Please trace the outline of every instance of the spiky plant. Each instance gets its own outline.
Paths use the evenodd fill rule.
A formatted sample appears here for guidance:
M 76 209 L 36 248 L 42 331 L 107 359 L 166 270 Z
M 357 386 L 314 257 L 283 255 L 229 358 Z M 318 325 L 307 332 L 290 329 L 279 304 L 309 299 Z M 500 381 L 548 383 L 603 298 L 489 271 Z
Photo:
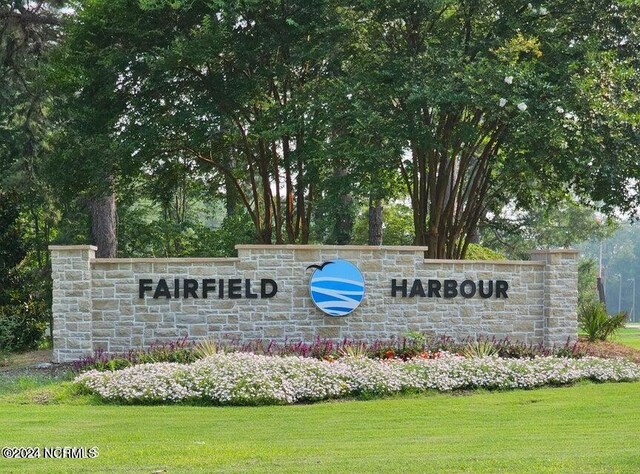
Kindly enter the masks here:
M 493 356 L 498 354 L 499 349 L 492 341 L 488 340 L 476 340 L 468 343 L 466 347 L 463 349 L 462 354 L 467 358 L 477 358 Z
M 199 358 L 204 358 L 208 357 L 217 353 L 219 349 L 217 343 L 212 339 L 204 339 L 206 340 L 199 341 L 196 345 L 194 349 L 195 355 Z

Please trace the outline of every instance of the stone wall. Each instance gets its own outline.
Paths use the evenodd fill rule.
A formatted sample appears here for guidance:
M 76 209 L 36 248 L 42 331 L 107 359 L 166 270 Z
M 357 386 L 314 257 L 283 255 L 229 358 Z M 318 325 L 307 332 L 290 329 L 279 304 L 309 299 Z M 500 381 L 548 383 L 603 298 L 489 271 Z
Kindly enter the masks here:
M 400 247 L 262 245 L 238 245 L 238 258 L 145 259 L 95 259 L 95 246 L 52 246 L 54 337 L 54 360 L 60 361 L 74 360 L 99 348 L 113 353 L 187 336 L 191 339 L 216 338 L 311 340 L 316 337 L 372 339 L 403 335 L 412 330 L 458 338 L 484 336 L 508 337 L 530 343 L 561 344 L 576 337 L 577 271 L 577 252 L 572 250 L 549 250 L 533 252 L 531 261 L 470 261 L 424 260 L 424 247 Z M 313 270 L 306 267 L 337 258 L 348 260 L 359 268 L 365 280 L 365 295 L 361 305 L 346 317 L 327 316 L 315 306 L 309 295 L 309 283 Z M 508 298 L 452 297 L 392 296 L 391 279 L 407 279 L 410 289 L 413 279 L 432 280 L 503 280 L 509 283 Z M 273 279 L 279 287 L 276 296 L 230 299 L 226 289 L 221 300 L 215 290 L 209 298 L 184 297 L 183 288 L 174 299 L 173 279 L 199 281 L 201 291 L 203 279 L 235 279 L 251 279 L 252 291 L 259 293 L 260 279 Z M 153 298 L 154 288 L 161 277 L 168 283 L 171 297 Z M 141 280 L 151 288 L 140 297 Z

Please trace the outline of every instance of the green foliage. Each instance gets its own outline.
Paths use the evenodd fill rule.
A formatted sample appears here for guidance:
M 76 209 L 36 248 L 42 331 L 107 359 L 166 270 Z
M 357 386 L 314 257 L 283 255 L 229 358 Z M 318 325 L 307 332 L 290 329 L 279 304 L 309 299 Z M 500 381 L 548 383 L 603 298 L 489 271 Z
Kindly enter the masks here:
M 415 236 L 414 233 L 411 208 L 403 204 L 395 203 L 388 203 L 383 206 L 383 236 L 382 241 L 383 245 L 412 245 Z M 368 207 L 361 207 L 356 219 L 354 226 L 354 234 L 352 242 L 355 244 L 366 245 L 368 241 Z
M 38 267 L 38 262 L 34 261 L 35 253 L 28 253 L 28 235 L 24 230 L 20 216 L 20 208 L 13 194 L 3 193 L 0 189 L 0 352 L 22 351 L 37 348 L 42 340 L 46 328 L 50 321 L 51 287 L 48 269 Z
M 637 176 L 637 134 L 638 74 L 628 36 L 636 37 L 639 11 L 637 2 L 615 2 L 613 8 L 599 8 L 600 1 L 562 1 L 551 8 L 506 2 L 478 1 L 471 5 L 453 2 L 410 2 L 380 1 L 344 5 L 343 19 L 352 29 L 346 84 L 351 86 L 353 122 L 361 125 L 366 142 L 375 130 L 375 143 L 395 142 L 405 151 L 395 156 L 416 215 L 416 242 L 429 244 L 431 256 L 457 257 L 488 207 L 498 214 L 508 205 L 520 211 L 551 207 L 569 195 L 577 195 L 584 204 L 598 202 L 609 214 L 616 206 L 632 211 L 640 197 L 630 176 Z M 390 159 L 383 153 L 376 166 L 381 167 Z M 612 188 L 612 182 L 629 184 Z M 612 150 L 604 156 L 598 148 Z
M 2 2 L 0 6 L 0 120 L 0 351 L 31 349 L 38 346 L 50 321 L 51 290 L 48 245 L 55 237 L 59 214 L 55 206 L 55 197 L 45 178 L 45 164 L 51 131 L 49 117 L 50 110 L 42 67 L 47 61 L 52 50 L 57 46 L 64 17 L 60 9 L 67 3 L 63 0 L 47 2 L 34 0 Z
M 477 244 L 469 244 L 465 258 L 467 260 L 505 260 L 506 258 L 503 254 Z
M 494 249 L 513 259 L 527 259 L 530 251 L 538 248 L 571 247 L 589 240 L 599 240 L 607 238 L 613 234 L 619 225 L 615 219 L 607 219 L 603 222 L 598 221 L 592 208 L 580 204 L 571 199 L 567 198 L 548 206 L 541 202 L 534 204 L 531 209 L 525 212 L 517 212 L 512 208 L 507 209 L 490 219 L 485 220 L 481 227 L 482 244 Z
M 343 169 L 333 173 L 326 179 L 324 184 L 325 192 L 322 197 L 318 199 L 314 211 L 314 229 L 315 239 L 321 243 L 341 245 L 347 244 L 352 242 L 354 222 L 356 213 L 356 200 L 354 199 L 353 180 Z
M 19 223 L 19 211 L 18 206 L 13 196 L 0 192 L 0 306 L 9 303 L 12 299 L 11 292 L 16 290 L 18 285 L 15 279 L 15 268 L 26 257 L 26 251 L 22 239 L 22 235 Z
M 208 250 L 211 255 L 220 256 L 236 256 L 237 252 L 234 245 L 241 244 L 254 243 L 257 239 L 254 227 L 246 214 L 242 213 L 239 214 L 225 218 L 220 228 L 215 231 Z
M 5 198 L 10 195 L 11 207 L 18 211 L 20 237 L 14 240 L 14 245 L 32 255 L 35 264 L 40 270 L 48 265 L 47 246 L 53 236 L 58 217 L 55 207 L 55 197 L 47 183 L 44 170 L 51 131 L 49 117 L 50 110 L 42 69 L 58 42 L 64 17 L 60 9 L 67 3 L 63 0 L 51 1 L 34 0 L 1 2 L 0 7 L 0 117 L 0 214 L 7 208 Z M 4 223 L 0 216 L 0 234 Z M 0 267 L 0 276 L 4 270 Z M 0 249 L 4 247 L 0 241 Z
M 584 201 L 601 201 L 608 212 L 616 206 L 631 208 L 638 197 L 625 182 L 637 173 L 634 149 L 637 96 L 635 60 L 637 5 L 615 1 L 615 8 L 599 8 L 597 1 L 563 2 L 553 9 L 480 1 L 470 7 L 454 2 L 279 2 L 204 2 L 161 0 L 100 0 L 80 4 L 47 75 L 56 98 L 51 110 L 61 128 L 51 138 L 50 180 L 72 197 L 97 192 L 114 177 L 121 193 L 128 182 L 138 179 L 150 184 L 152 200 L 161 206 L 169 225 L 158 231 L 167 243 L 163 254 L 196 253 L 173 204 L 197 180 L 215 181 L 228 201 L 244 207 L 255 229 L 255 239 L 264 242 L 306 242 L 313 236 L 320 242 L 349 243 L 354 202 L 401 199 L 411 201 L 413 231 L 394 234 L 389 212 L 385 224 L 388 243 L 437 239 L 428 251 L 438 256 L 461 257 L 467 240 L 488 208 L 498 216 L 506 204 L 528 211 L 575 193 Z M 485 242 L 486 246 L 511 254 L 521 249 L 506 249 Z M 600 158 L 615 154 L 615 161 Z M 595 173 L 582 172 L 591 165 Z
M 3 301 L 0 305 L 0 352 L 15 352 L 36 349 L 42 344 L 47 328 L 50 327 L 52 315 L 51 310 L 51 282 L 48 271 L 18 267 L 9 271 L 9 283 L 0 289 L 0 297 Z
M 159 205 L 146 199 L 140 199 L 129 207 L 123 207 L 120 215 L 118 240 L 119 254 L 123 257 L 146 257 L 150 256 L 165 257 L 220 257 L 236 255 L 235 244 L 252 243 L 256 241 L 255 229 L 246 213 L 240 212 L 219 221 L 220 209 L 209 202 L 202 201 L 202 195 L 189 197 L 188 211 L 180 222 L 168 218 Z
M 594 341 L 598 340 L 605 341 L 619 329 L 623 328 L 628 317 L 628 313 L 622 312 L 618 313 L 612 316 L 609 316 L 605 307 L 602 303 L 595 301 L 583 305 L 579 307 L 578 316 L 579 327 L 585 334 L 589 341 Z
M 190 256 L 207 256 L 206 243 L 210 240 L 213 230 L 198 220 L 196 216 L 190 215 L 178 222 L 166 216 L 158 206 L 147 200 L 140 200 L 131 207 L 123 208 L 120 217 L 120 228 L 118 236 L 119 254 L 124 257 L 142 257 L 146 256 L 165 257 Z
M 368 356 L 368 349 L 367 344 L 363 343 L 355 343 L 350 345 L 342 347 L 339 351 L 339 355 L 345 357 L 359 358 L 363 358 Z
M 0 306 L 0 352 L 16 352 L 37 349 L 41 341 L 45 330 L 49 322 L 49 309 L 44 307 L 43 301 L 32 301 L 21 305 L 10 305 Z
M 578 264 L 578 306 L 580 307 L 589 305 L 598 301 L 597 282 L 597 270 L 596 261 L 592 259 L 581 258 Z

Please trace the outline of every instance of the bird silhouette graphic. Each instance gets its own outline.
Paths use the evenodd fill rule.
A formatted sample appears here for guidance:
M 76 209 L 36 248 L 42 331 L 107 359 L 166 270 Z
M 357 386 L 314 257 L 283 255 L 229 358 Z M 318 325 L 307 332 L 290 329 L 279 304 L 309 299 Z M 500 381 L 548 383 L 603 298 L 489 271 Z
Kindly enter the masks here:
M 328 265 L 333 263 L 333 261 L 329 261 L 325 262 L 320 265 L 311 265 L 307 267 L 307 270 L 313 268 L 315 268 L 321 271 Z

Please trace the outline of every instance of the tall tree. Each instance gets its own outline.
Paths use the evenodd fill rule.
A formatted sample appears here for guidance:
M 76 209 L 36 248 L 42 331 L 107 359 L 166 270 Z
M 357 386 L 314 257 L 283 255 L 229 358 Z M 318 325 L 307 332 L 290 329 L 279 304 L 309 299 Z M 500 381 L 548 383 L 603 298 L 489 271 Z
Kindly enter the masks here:
M 481 218 L 487 214 L 488 204 L 498 198 L 505 204 L 515 197 L 519 206 L 539 201 L 541 196 L 573 192 L 587 199 L 600 200 L 607 209 L 631 207 L 638 202 L 638 162 L 634 149 L 638 142 L 637 60 L 631 52 L 637 47 L 638 5 L 634 2 L 590 0 L 546 2 L 482 1 L 451 0 L 398 2 L 365 0 L 344 5 L 343 19 L 351 25 L 358 50 L 347 62 L 354 96 L 388 126 L 379 131 L 386 137 L 398 140 L 405 152 L 395 157 L 413 207 L 416 244 L 427 245 L 429 258 L 459 258 L 463 256 Z M 590 166 L 592 173 L 583 173 Z
M 160 11 L 173 4 L 179 20 L 166 48 L 153 50 L 138 61 L 149 69 L 140 90 L 132 100 L 135 120 L 142 135 L 157 127 L 165 127 L 164 140 L 149 143 L 150 154 L 184 152 L 201 162 L 210 164 L 215 171 L 224 175 L 228 193 L 234 191 L 251 217 L 261 242 L 308 242 L 314 201 L 318 195 L 319 163 L 322 159 L 327 133 L 326 113 L 321 102 L 314 100 L 322 81 L 331 75 L 331 63 L 327 54 L 335 23 L 325 1 L 312 3 L 284 0 L 271 0 L 266 2 L 178 2 L 150 1 L 143 4 L 152 11 Z
M 121 122 L 125 117 L 126 93 L 120 85 L 122 72 L 129 63 L 129 51 L 125 52 L 123 47 L 127 39 L 144 37 L 144 30 L 151 27 L 151 23 L 139 24 L 141 30 L 131 30 L 114 41 L 101 30 L 105 16 L 110 13 L 116 18 L 128 12 L 124 4 L 105 5 L 98 2 L 86 2 L 78 7 L 64 31 L 64 42 L 56 50 L 48 69 L 48 83 L 53 104 L 53 120 L 56 126 L 51 140 L 52 150 L 48 158 L 48 174 L 66 204 L 73 202 L 84 207 L 90 222 L 89 238 L 98 248 L 97 257 L 116 257 L 117 246 L 116 187 L 128 170 L 133 169 L 129 163 L 132 151 L 128 143 L 120 138 Z M 127 28 L 123 23 L 117 28 Z
M 69 86 L 63 102 L 56 108 L 74 110 L 60 144 L 69 166 L 61 166 L 76 185 L 89 179 L 87 197 L 104 196 L 116 176 L 116 185 L 129 170 L 147 169 L 186 155 L 209 167 L 234 203 L 234 194 L 249 214 L 261 242 L 308 242 L 317 196 L 330 196 L 328 182 L 337 180 L 336 170 L 349 178 L 354 196 L 371 198 L 373 212 L 392 195 L 399 175 L 412 204 L 416 244 L 427 245 L 429 257 L 461 258 L 484 216 L 510 202 L 520 209 L 573 194 L 584 200 L 602 201 L 603 209 L 630 208 L 640 199 L 635 179 L 640 173 L 634 150 L 637 139 L 637 4 L 597 0 L 563 1 L 552 6 L 523 4 L 509 0 L 469 2 L 461 0 L 412 1 L 304 2 L 295 0 L 243 1 L 93 0 L 78 14 L 64 53 L 67 66 L 57 70 Z M 372 243 L 379 240 L 380 213 L 372 212 Z M 582 172 L 589 165 L 594 171 L 592 177 Z M 348 195 L 336 193 L 332 201 Z
M 0 94 L 0 194 L 5 194 L 4 204 L 15 206 L 28 224 L 32 238 L 29 244 L 34 249 L 38 266 L 45 269 L 48 261 L 46 249 L 55 217 L 51 196 L 43 178 L 42 161 L 48 129 L 48 121 L 46 111 L 46 95 L 41 78 L 42 67 L 59 38 L 63 16 L 60 9 L 65 2 L 60 0 L 51 2 L 14 0 L 0 4 Z
M 1 342 L 9 348 L 24 349 L 37 346 L 46 324 L 51 322 L 50 300 L 49 255 L 47 248 L 55 232 L 58 216 L 53 193 L 47 185 L 43 164 L 50 129 L 46 91 L 42 79 L 42 68 L 60 37 L 60 27 L 65 17 L 61 9 L 67 2 L 60 0 L 46 1 L 28 1 L 14 0 L 0 3 L 0 218 L 1 247 L 0 256 L 0 323 L 8 337 Z

